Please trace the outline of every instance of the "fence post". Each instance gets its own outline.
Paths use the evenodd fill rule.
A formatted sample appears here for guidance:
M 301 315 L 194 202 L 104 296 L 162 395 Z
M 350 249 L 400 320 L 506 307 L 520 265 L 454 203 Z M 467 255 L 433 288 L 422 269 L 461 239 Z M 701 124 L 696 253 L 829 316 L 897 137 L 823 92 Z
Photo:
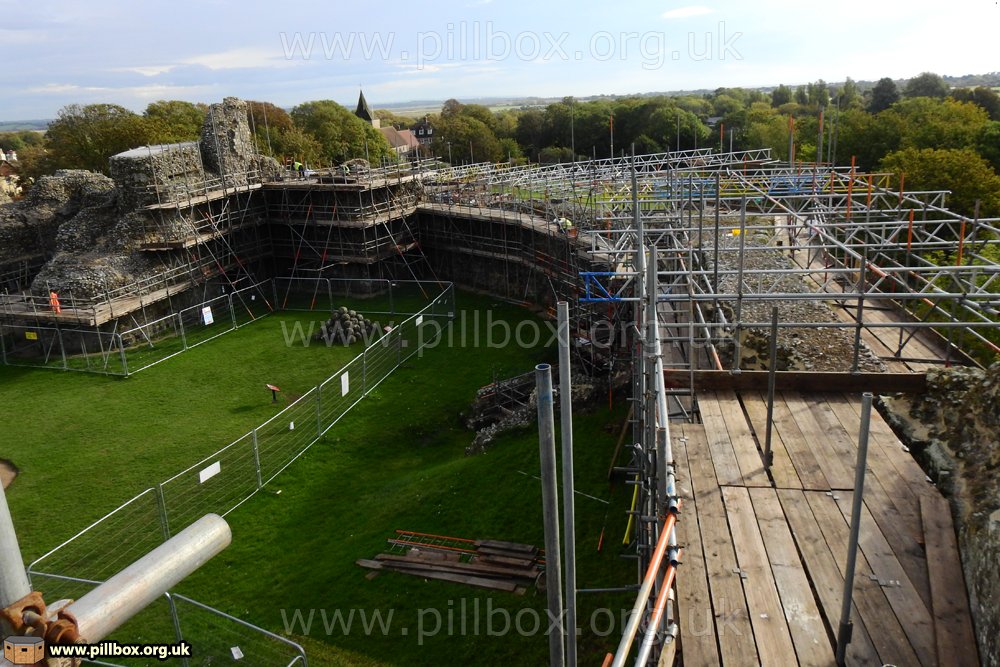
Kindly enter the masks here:
M 167 598 L 173 623 L 176 641 L 179 645 L 183 640 L 183 634 L 181 628 L 180 621 L 174 600 L 168 591 L 163 594 Z M 181 661 L 184 667 L 189 667 L 189 662 L 186 656 L 181 656 Z
M 4 327 L 0 326 L 0 359 L 2 359 L 3 364 L 7 365 L 6 347 L 5 338 L 5 331 Z
M 226 295 L 230 313 L 231 319 L 231 326 L 230 330 L 235 330 L 237 327 L 236 322 L 236 318 L 232 295 L 234 293 L 230 293 Z
M 123 340 L 120 334 L 116 334 L 118 339 L 119 347 L 119 352 L 122 364 L 124 376 L 127 377 L 129 376 L 129 372 L 128 368 L 127 359 L 125 352 Z
M 257 428 L 252 429 L 252 442 L 258 491 L 263 487 L 262 475 L 261 470 L 258 439 Z
M 363 350 L 362 359 L 362 396 L 367 396 L 367 355 L 368 349 L 367 347 Z
M 65 347 L 62 335 L 61 329 L 56 328 L 56 331 L 58 343 L 59 344 L 63 370 L 68 370 L 68 364 L 66 356 Z
M 177 313 L 178 323 L 178 331 L 179 331 L 182 343 L 182 347 L 185 351 L 188 349 L 182 315 L 183 309 Z
M 169 523 L 162 483 L 156 485 L 156 493 L 157 503 L 161 521 L 161 525 L 163 532 L 165 541 L 170 539 L 170 534 Z
M 317 437 L 321 436 L 323 432 L 321 404 L 321 391 L 322 383 L 315 386 L 316 392 L 316 398 L 315 402 L 316 408 Z

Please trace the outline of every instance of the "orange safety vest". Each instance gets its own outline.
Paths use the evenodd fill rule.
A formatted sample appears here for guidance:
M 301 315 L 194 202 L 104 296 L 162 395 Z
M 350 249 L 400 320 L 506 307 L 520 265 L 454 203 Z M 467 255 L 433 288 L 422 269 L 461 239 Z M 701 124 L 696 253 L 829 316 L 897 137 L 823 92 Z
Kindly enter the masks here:
M 51 291 L 49 297 L 49 304 L 55 314 L 61 314 L 61 308 L 59 299 L 58 295 L 55 291 Z

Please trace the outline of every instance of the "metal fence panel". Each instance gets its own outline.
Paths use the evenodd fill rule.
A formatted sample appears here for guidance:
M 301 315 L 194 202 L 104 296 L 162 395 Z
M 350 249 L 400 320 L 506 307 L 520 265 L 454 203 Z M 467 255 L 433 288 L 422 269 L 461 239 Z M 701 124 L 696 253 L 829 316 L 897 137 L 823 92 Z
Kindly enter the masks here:
M 274 303 L 274 292 L 271 280 L 267 280 L 235 291 L 231 294 L 232 308 L 235 315 L 236 326 L 240 327 L 263 318 L 275 311 L 276 307 Z
M 333 301 L 330 291 L 330 285 L 328 279 L 318 278 L 279 277 L 273 279 L 273 289 L 276 301 L 275 308 L 279 310 L 294 311 L 309 311 L 330 312 L 333 308 Z
M 315 387 L 256 429 L 261 472 L 265 484 L 280 472 L 310 446 L 318 437 L 321 430 L 319 424 L 320 408 L 317 399 L 319 392 Z
M 0 326 L 0 361 L 11 366 L 35 367 L 92 372 L 113 375 L 125 375 L 117 334 L 88 330 L 6 324 Z
M 320 385 L 319 390 L 320 415 L 322 428 L 322 432 L 326 432 L 335 423 L 358 401 L 363 397 L 365 389 L 365 379 L 366 373 L 365 354 L 359 355 Z
M 148 368 L 187 349 L 182 333 L 182 324 L 177 314 L 172 314 L 167 316 L 128 330 L 119 334 L 120 344 L 125 354 L 129 374 Z
M 192 646 L 192 656 L 188 661 L 189 667 L 206 667 L 234 663 L 248 667 L 286 667 L 297 664 L 307 667 L 306 654 L 302 647 L 289 640 L 181 595 L 173 595 L 173 599 L 182 637 Z
M 162 519 L 162 509 L 156 489 L 151 488 L 134 497 L 59 546 L 37 559 L 27 567 L 34 587 L 36 573 L 66 576 L 97 582 L 102 582 L 162 543 L 165 535 Z M 61 579 L 53 579 L 47 582 L 46 599 L 54 600 L 72 596 L 78 586 Z
M 260 481 L 258 475 L 255 433 L 251 432 L 180 473 L 162 483 L 159 487 L 162 494 L 170 535 L 175 534 L 207 513 L 225 514 L 243 502 L 259 489 Z
M 189 349 L 236 329 L 236 323 L 231 300 L 229 295 L 222 295 L 187 308 L 178 311 L 177 316 L 179 320 L 179 331 L 184 349 Z

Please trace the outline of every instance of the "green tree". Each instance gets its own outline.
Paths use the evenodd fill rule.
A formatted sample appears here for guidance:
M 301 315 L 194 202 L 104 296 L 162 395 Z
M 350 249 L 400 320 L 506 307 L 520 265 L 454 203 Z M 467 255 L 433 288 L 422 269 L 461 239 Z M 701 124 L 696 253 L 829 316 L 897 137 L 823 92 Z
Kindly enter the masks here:
M 17 131 L 0 133 L 0 149 L 7 151 L 19 151 L 31 146 L 41 146 L 45 143 L 44 134 L 45 133 L 27 130 Z
M 836 99 L 837 103 L 842 110 L 857 108 L 861 107 L 861 96 L 856 82 L 849 77 L 847 77 L 844 83 L 840 88 L 837 93 Z
M 856 164 L 859 169 L 867 171 L 873 169 L 884 155 L 888 147 L 884 145 L 887 138 L 876 134 L 876 117 L 858 108 L 850 108 L 841 112 L 838 119 L 837 140 L 838 163 L 849 164 L 852 156 L 856 157 Z M 897 143 L 893 141 L 893 149 Z
M 520 147 L 515 139 L 511 137 L 504 137 L 499 139 L 501 154 L 501 160 L 509 160 L 515 164 L 523 162 L 524 155 Z
M 407 129 L 416 123 L 416 119 L 408 116 L 396 114 L 388 110 L 382 109 L 377 109 L 373 111 L 374 116 L 381 121 L 381 127 L 388 127 L 390 126 L 396 129 Z
M 950 190 L 949 207 L 960 214 L 973 215 L 976 199 L 982 202 L 980 215 L 986 217 L 1000 216 L 1000 177 L 988 162 L 971 149 L 923 149 L 908 148 L 885 155 L 880 167 L 897 175 L 904 173 L 907 188 L 919 190 Z
M 982 157 L 991 163 L 994 168 L 1000 172 L 1000 122 L 992 121 L 983 128 L 976 146 L 977 150 Z
M 356 158 L 367 158 L 373 165 L 377 165 L 384 159 L 395 159 L 395 155 L 383 135 L 374 128 L 337 103 L 331 100 L 321 100 L 303 103 L 292 110 L 291 116 L 296 126 L 314 138 L 318 143 L 322 151 L 323 158 L 320 162 L 330 161 L 341 162 Z
M 924 97 L 903 99 L 889 110 L 879 115 L 879 122 L 890 126 L 882 130 L 887 133 L 893 132 L 898 134 L 900 148 L 963 148 L 975 146 L 989 119 L 987 113 L 975 104 L 949 99 L 935 99 Z
M 948 95 L 949 87 L 942 77 L 934 73 L 928 72 L 924 72 L 908 81 L 904 89 L 904 95 L 907 97 L 927 97 L 942 98 Z
M 744 108 L 743 101 L 728 94 L 724 94 L 716 97 L 713 101 L 713 110 L 715 115 L 720 116 L 725 116 L 736 112 Z
M 970 102 L 976 104 L 985 110 L 993 121 L 1000 121 L 1000 96 L 993 90 L 989 88 L 980 86 L 975 88 L 961 88 L 952 90 L 951 97 L 958 101 Z
M 711 102 L 701 97 L 690 96 L 672 97 L 672 102 L 677 106 L 685 111 L 693 114 L 703 120 L 711 115 L 713 110 Z
M 809 104 L 822 108 L 827 107 L 830 102 L 830 94 L 829 87 L 824 80 L 821 79 L 807 85 L 807 95 Z
M 528 109 L 518 116 L 515 137 L 525 153 L 530 159 L 538 160 L 538 151 L 543 147 L 545 115 L 541 109 Z
M 571 162 L 573 158 L 572 150 L 568 147 L 546 147 L 539 152 L 539 163 L 544 164 L 553 164 Z
M 771 103 L 773 107 L 779 107 L 792 101 L 792 97 L 793 93 L 789 87 L 781 84 L 771 92 Z
M 175 100 L 160 100 L 149 104 L 144 113 L 145 118 L 151 123 L 150 127 L 157 143 L 172 143 L 196 140 L 200 137 L 202 126 L 208 108 L 203 105 L 196 105 L 190 102 Z
M 767 104 L 758 103 L 751 106 L 747 114 L 747 124 L 743 134 L 745 146 L 752 147 L 771 147 L 777 159 L 788 160 L 788 118 L 780 115 Z
M 458 164 L 464 162 L 497 162 L 508 159 L 504 149 L 490 128 L 478 118 L 460 113 L 443 113 L 435 123 L 435 137 L 433 148 L 435 155 L 447 159 L 450 154 L 453 163 Z
M 74 104 L 61 108 L 56 119 L 50 124 L 47 135 L 49 149 L 48 164 L 55 168 L 78 168 L 105 173 L 109 172 L 109 158 L 114 154 L 151 143 L 153 125 L 146 119 L 118 105 L 108 104 L 96 104 L 83 106 Z
M 869 103 L 869 111 L 874 114 L 889 108 L 900 99 L 899 91 L 895 83 L 891 78 L 886 77 L 881 79 L 876 83 L 871 92 L 871 99 Z

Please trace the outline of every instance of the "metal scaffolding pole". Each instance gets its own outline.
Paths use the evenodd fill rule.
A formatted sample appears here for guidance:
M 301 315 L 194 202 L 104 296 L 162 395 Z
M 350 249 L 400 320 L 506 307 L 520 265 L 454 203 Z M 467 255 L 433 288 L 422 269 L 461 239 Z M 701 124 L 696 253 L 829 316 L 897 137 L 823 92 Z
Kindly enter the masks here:
M 836 662 L 839 667 L 845 667 L 847 645 L 851 642 L 853 628 L 850 618 L 852 603 L 853 584 L 855 575 L 866 469 L 870 422 L 873 393 L 867 392 L 862 395 L 862 409 L 851 516 L 850 531 L 840 620 L 838 628 L 836 648 Z
M 549 645 L 550 667 L 565 667 L 563 611 L 558 502 L 551 366 L 547 364 L 539 364 L 535 369 L 538 405 L 537 409 L 539 436 L 540 472 L 542 489 L 544 536 L 546 555 L 546 589 L 550 622 L 549 633 Z
M 566 629 L 568 633 L 566 648 L 566 663 L 568 667 L 576 667 L 577 661 L 576 578 L 575 519 L 575 494 L 573 453 L 572 386 L 571 371 L 569 303 L 560 300 L 557 304 L 558 321 L 559 363 L 560 425 L 562 450 L 563 503 L 565 578 Z

